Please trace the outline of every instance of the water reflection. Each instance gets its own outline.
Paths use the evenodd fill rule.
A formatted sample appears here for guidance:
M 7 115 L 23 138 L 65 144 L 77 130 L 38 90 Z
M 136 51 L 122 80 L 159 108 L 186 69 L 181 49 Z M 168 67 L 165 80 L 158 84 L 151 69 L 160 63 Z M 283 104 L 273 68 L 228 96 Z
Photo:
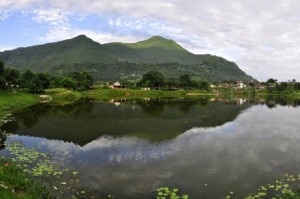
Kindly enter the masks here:
M 82 146 L 61 141 L 42 138 L 15 135 L 8 138 L 8 142 L 19 141 L 25 145 L 37 147 L 49 153 L 63 164 L 79 170 L 81 182 L 96 195 L 100 197 L 109 194 L 113 194 L 120 198 L 141 199 L 153 198 L 156 187 L 165 186 L 177 187 L 194 198 L 223 198 L 230 191 L 234 191 L 238 199 L 245 194 L 254 191 L 262 185 L 267 183 L 275 177 L 281 176 L 285 173 L 299 173 L 300 155 L 300 147 L 299 143 L 300 139 L 299 108 L 290 108 L 282 106 L 271 109 L 261 104 L 248 109 L 243 109 L 233 121 L 229 121 L 216 126 L 205 127 L 195 126 L 170 139 L 157 142 L 152 142 L 148 139 L 139 138 L 135 136 L 113 136 L 104 135 Z M 241 106 L 234 105 L 237 101 L 229 101 L 225 103 L 215 102 L 202 107 L 206 113 L 210 113 L 206 109 L 210 106 L 216 107 L 223 106 L 217 110 L 226 110 L 224 114 L 233 113 L 231 106 L 243 107 L 246 103 Z M 136 103 L 132 101 L 128 104 L 136 106 L 142 116 L 152 119 L 152 115 L 144 115 L 142 110 Z M 170 117 L 165 111 L 173 109 L 167 103 L 164 107 L 164 111 L 159 118 Z M 200 112 L 197 102 L 190 110 L 188 116 L 195 109 Z M 127 111 L 127 106 L 121 105 L 117 107 Z M 180 113 L 186 115 L 175 106 Z M 95 104 L 95 108 L 100 104 Z
M 167 99 L 139 100 L 129 100 L 121 102 L 116 107 L 115 103 L 95 103 L 88 101 L 81 102 L 72 106 L 60 107 L 58 108 L 45 105 L 39 105 L 25 110 L 14 115 L 15 120 L 3 125 L 1 129 L 16 134 L 47 138 L 61 140 L 78 144 L 82 146 L 104 135 L 109 135 L 114 137 L 123 136 L 132 136 L 147 139 L 153 141 L 160 141 L 173 138 L 179 135 L 185 131 L 195 127 L 212 127 L 219 126 L 225 123 L 233 120 L 244 110 L 252 105 L 248 103 L 240 103 L 240 100 L 228 100 L 216 99 L 212 102 L 207 98 L 201 98 L 197 99 Z

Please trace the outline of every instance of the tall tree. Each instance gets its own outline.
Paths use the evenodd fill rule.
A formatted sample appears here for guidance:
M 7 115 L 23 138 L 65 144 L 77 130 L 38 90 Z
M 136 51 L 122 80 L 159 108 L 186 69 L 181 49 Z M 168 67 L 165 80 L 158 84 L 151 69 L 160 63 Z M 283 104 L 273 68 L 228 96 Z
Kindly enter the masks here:
M 20 76 L 20 72 L 18 70 L 9 68 L 6 68 L 4 74 L 4 76 L 6 80 L 9 84 L 17 84 L 18 79 Z
M 3 62 L 0 61 L 0 89 L 6 89 L 7 87 L 7 83 L 4 75 L 5 71 L 5 68 Z
M 1 61 L 0 62 L 0 76 L 3 76 L 5 71 L 4 63 Z
M 192 82 L 190 76 L 187 74 L 185 74 L 179 77 L 180 86 L 181 85 L 183 87 L 192 87 Z
M 146 73 L 145 73 L 142 78 L 137 84 L 138 86 L 151 87 L 160 87 L 164 86 L 165 82 L 165 78 L 164 75 L 157 71 L 150 71 Z

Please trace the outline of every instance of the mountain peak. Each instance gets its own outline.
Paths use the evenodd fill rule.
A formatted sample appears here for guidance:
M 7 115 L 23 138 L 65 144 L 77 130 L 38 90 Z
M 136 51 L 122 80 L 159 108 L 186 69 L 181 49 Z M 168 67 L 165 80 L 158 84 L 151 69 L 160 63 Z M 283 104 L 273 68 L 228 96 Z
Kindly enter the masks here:
M 167 39 L 161 36 L 155 35 L 157 36 L 153 36 L 148 39 L 141 41 L 138 42 L 130 45 L 131 47 L 136 48 L 160 48 L 172 50 L 186 50 L 183 48 L 178 44 L 174 41 L 170 39 Z
M 85 35 L 79 35 L 75 37 L 69 40 L 73 41 L 78 42 L 95 43 L 95 41 Z
M 86 36 L 87 35 L 82 34 L 80 35 L 79 35 L 73 38 L 74 39 L 91 39 Z
M 170 40 L 163 37 L 158 35 L 155 35 L 151 37 L 147 40 L 162 40 L 167 41 Z

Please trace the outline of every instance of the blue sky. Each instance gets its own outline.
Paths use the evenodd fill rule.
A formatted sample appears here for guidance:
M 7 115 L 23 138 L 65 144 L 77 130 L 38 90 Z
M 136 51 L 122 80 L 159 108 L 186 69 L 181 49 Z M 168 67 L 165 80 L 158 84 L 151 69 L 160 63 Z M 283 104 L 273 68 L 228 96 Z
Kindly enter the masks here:
M 87 0 L 83 1 L 69 0 L 2 0 L 0 4 L 0 51 L 57 41 L 71 38 L 83 33 L 99 43 L 118 42 L 134 42 L 148 38 L 154 35 L 160 35 L 174 40 L 193 53 L 202 54 L 212 54 L 220 56 L 237 63 L 242 70 L 260 80 L 265 80 L 271 77 L 283 81 L 294 79 L 300 80 L 300 72 L 299 68 L 300 60 L 300 13 L 300 2 L 296 0 L 215 0 L 146 0 Z

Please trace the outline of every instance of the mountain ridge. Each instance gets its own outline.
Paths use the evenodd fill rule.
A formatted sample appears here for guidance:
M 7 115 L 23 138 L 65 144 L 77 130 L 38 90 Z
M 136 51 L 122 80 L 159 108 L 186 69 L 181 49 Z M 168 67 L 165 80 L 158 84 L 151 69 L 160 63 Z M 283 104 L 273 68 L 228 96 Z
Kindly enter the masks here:
M 158 36 L 154 36 L 148 39 L 134 43 L 125 43 L 117 42 L 102 44 L 96 42 L 84 35 L 79 35 L 73 38 L 57 42 L 19 48 L 8 51 L 0 52 L 0 60 L 4 62 L 8 67 L 16 68 L 21 70 L 30 69 L 36 72 L 65 73 L 72 71 L 85 71 L 89 72 L 94 76 L 96 80 L 118 80 L 127 79 L 136 80 L 150 70 L 157 70 L 161 72 L 168 78 L 173 77 L 175 78 L 183 74 L 188 74 L 195 79 L 204 79 L 210 81 L 220 81 L 251 80 L 253 78 L 244 73 L 234 62 L 230 62 L 223 58 L 211 55 L 195 55 L 182 47 L 173 40 Z

